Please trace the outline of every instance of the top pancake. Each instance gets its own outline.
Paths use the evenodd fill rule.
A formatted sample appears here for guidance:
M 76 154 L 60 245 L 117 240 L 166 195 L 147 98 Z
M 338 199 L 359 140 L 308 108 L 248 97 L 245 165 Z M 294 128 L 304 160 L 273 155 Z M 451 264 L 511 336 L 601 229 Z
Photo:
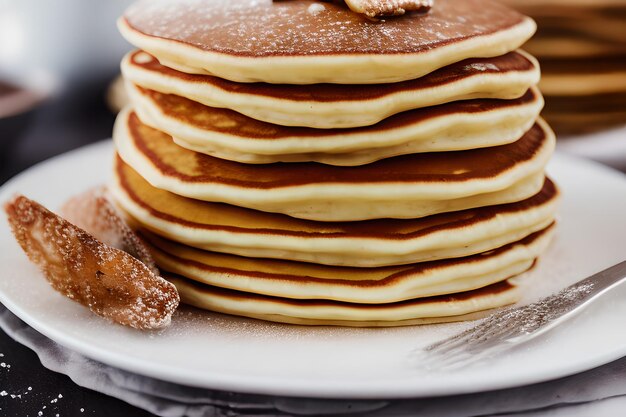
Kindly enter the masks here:
M 497 56 L 516 49 L 534 34 L 535 25 L 532 20 L 500 4 L 481 0 L 439 0 L 428 14 L 409 14 L 402 17 L 373 22 L 339 4 L 296 0 L 281 2 L 269 0 L 186 0 L 182 1 L 160 0 L 145 0 L 131 7 L 119 21 L 120 30 L 129 42 L 151 53 L 167 65 L 190 73 L 205 73 L 240 82 L 262 82 L 296 84 L 307 84 L 323 82 L 357 84 L 394 82 L 417 78 L 441 67 L 467 58 Z

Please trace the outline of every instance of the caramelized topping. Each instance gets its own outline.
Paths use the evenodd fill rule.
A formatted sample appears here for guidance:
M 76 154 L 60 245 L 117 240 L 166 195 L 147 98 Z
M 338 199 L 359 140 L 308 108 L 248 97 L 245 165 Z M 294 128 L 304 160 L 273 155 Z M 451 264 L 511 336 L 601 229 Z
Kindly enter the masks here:
M 159 271 L 153 258 L 143 242 L 128 225 L 107 197 L 105 187 L 96 187 L 72 198 L 66 202 L 62 209 L 62 213 L 65 219 L 96 237 L 103 243 L 114 248 L 124 251 L 140 261 L 150 269 L 155 275 L 159 275 Z
M 170 283 L 155 274 L 144 264 L 127 253 L 104 244 L 86 232 L 51 212 L 39 204 L 23 196 L 18 196 L 4 206 L 11 227 L 18 242 L 33 263 L 39 266 L 54 289 L 89 308 L 92 312 L 121 324 L 140 329 L 155 329 L 168 325 L 179 302 L 179 298 L 176 288 Z
M 407 12 L 427 12 L 432 8 L 433 0 L 345 0 L 346 3 L 351 10 L 357 13 L 363 14 L 371 18 L 375 18 L 387 16 L 396 16 L 403 15 Z

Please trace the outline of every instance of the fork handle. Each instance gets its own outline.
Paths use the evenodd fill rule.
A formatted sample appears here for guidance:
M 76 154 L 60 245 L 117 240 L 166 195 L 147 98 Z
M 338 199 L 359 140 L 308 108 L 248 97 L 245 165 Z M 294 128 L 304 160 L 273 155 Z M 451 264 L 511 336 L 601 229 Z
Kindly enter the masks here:
M 604 293 L 626 281 L 626 261 L 622 261 L 622 262 L 595 274 L 568 287 L 565 291 L 575 291 L 587 287 L 590 289 L 582 296 L 581 301 L 587 302 L 598 297 Z

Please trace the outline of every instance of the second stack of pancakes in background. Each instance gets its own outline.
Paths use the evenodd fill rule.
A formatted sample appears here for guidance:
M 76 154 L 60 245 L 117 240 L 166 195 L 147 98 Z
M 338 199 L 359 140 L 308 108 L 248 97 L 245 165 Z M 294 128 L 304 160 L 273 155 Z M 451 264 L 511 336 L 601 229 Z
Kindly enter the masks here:
M 524 48 L 537 57 L 541 63 L 543 76 L 540 86 L 546 97 L 546 108 L 544 115 L 558 133 L 583 133 L 626 123 L 626 0 L 502 0 L 536 20 L 539 28 L 537 33 Z
M 554 149 L 554 134 L 539 116 L 544 101 L 536 86 L 541 76 L 535 58 L 517 49 L 531 37 L 536 27 L 534 21 L 500 4 L 479 0 L 438 0 L 428 13 L 415 13 L 373 21 L 336 2 L 249 0 L 148 0 L 131 7 L 120 21 L 122 34 L 140 50 L 130 53 L 121 64 L 133 105 L 119 115 L 114 134 L 118 155 L 111 192 L 150 246 L 165 277 L 177 285 L 183 302 L 214 311 L 289 323 L 358 326 L 393 326 L 478 318 L 486 310 L 517 301 L 520 287 L 512 278 L 530 269 L 553 235 L 558 190 L 543 172 Z

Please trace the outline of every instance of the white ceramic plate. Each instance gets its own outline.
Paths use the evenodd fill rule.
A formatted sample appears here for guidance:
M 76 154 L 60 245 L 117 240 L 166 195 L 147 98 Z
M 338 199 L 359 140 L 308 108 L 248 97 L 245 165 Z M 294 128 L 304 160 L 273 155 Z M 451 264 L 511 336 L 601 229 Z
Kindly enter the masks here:
M 314 328 L 275 324 L 184 309 L 179 312 L 168 329 L 160 332 L 140 332 L 112 324 L 91 314 L 88 310 L 54 292 L 36 269 L 28 261 L 10 235 L 5 219 L 0 218 L 0 302 L 38 331 L 65 346 L 101 362 L 137 373 L 182 384 L 243 392 L 301 396 L 354 398 L 409 397 L 458 394 L 522 385 L 560 377 L 595 367 L 626 355 L 626 286 L 617 289 L 567 324 L 524 346 L 466 369 L 447 373 L 428 372 L 416 364 L 411 353 L 415 349 L 466 328 L 469 323 L 390 329 Z M 556 241 L 534 271 L 526 275 L 527 294 L 524 302 L 532 301 L 626 258 L 626 176 L 589 162 L 557 156 L 549 169 L 562 188 L 564 196 Z M 24 173 L 7 184 L 0 192 L 0 201 L 5 201 L 16 192 L 21 192 L 53 208 L 58 208 L 67 197 L 108 179 L 112 151 L 110 141 L 98 144 L 58 157 Z
M 621 170 L 626 171 L 626 125 L 613 128 L 608 130 L 600 131 L 588 134 L 559 137 L 558 145 L 558 149 L 569 154 L 589 158 Z

